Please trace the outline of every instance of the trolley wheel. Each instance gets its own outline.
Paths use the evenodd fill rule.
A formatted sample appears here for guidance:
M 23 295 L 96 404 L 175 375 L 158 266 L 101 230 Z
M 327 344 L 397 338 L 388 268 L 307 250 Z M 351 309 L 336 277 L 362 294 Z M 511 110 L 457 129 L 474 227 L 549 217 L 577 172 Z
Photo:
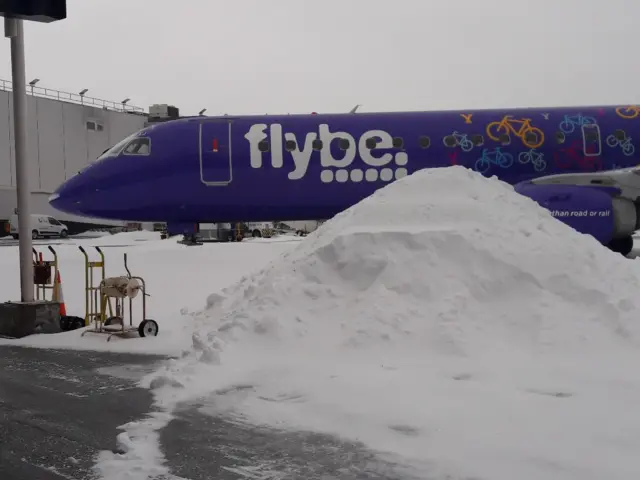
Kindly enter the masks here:
M 159 328 L 157 322 L 151 319 L 145 319 L 139 324 L 138 330 L 140 337 L 153 336 L 157 336 Z
M 108 318 L 104 320 L 104 326 L 117 325 L 122 325 L 124 320 L 120 317 L 117 316 L 113 316 Z

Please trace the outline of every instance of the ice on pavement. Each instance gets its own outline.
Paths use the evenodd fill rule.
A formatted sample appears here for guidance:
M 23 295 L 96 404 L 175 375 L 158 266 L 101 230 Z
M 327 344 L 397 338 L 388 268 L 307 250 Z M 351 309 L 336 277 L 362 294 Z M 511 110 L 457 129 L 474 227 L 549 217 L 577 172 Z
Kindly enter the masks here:
M 424 170 L 389 185 L 330 221 L 294 248 L 229 288 L 216 290 L 207 298 L 208 308 L 192 316 L 196 330 L 191 351 L 145 379 L 155 389 L 159 403 L 170 409 L 180 401 L 206 396 L 215 399 L 220 413 L 284 429 L 308 429 L 357 440 L 421 469 L 425 478 L 469 478 L 539 480 L 543 478 L 589 480 L 636 478 L 638 471 L 636 457 L 640 447 L 639 312 L 639 263 L 608 251 L 589 236 L 579 234 L 556 219 L 530 199 L 517 195 L 509 185 L 460 167 Z M 200 269 L 216 268 L 203 260 Z

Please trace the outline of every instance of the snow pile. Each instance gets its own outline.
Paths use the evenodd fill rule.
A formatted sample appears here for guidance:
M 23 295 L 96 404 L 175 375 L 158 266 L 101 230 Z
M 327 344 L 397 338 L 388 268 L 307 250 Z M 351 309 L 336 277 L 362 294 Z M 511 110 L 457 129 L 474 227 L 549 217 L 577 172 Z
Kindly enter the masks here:
M 318 348 L 384 345 L 388 348 L 410 346 L 455 355 L 467 355 L 497 346 L 546 352 L 606 348 L 634 344 L 638 339 L 634 312 L 639 306 L 638 264 L 606 250 L 597 241 L 562 224 L 528 198 L 516 194 L 508 184 L 484 177 L 463 167 L 426 170 L 387 187 L 327 223 L 283 259 L 219 295 L 213 295 L 203 316 L 206 325 L 222 330 L 222 336 L 249 334 L 271 340 L 298 344 L 307 341 Z
M 212 395 L 233 406 L 223 412 L 286 428 L 307 428 L 361 440 L 373 448 L 395 453 L 416 466 L 425 463 L 432 478 L 447 474 L 497 479 L 572 479 L 631 478 L 640 441 L 640 382 L 635 370 L 640 359 L 638 318 L 639 264 L 608 251 L 591 237 L 579 234 L 557 220 L 531 200 L 515 193 L 509 185 L 460 167 L 423 170 L 390 185 L 331 220 L 265 269 L 208 298 L 207 308 L 194 317 L 200 332 L 193 337 L 193 350 L 148 379 L 165 408 L 197 395 Z

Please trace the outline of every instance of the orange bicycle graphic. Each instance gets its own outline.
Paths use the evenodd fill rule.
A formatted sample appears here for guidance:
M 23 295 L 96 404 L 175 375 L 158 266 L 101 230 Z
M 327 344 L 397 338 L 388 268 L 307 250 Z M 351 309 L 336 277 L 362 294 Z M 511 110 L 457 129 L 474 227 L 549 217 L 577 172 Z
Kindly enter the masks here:
M 544 134 L 542 130 L 531 125 L 531 119 L 527 119 L 515 120 L 511 115 L 507 115 L 500 121 L 493 122 L 489 123 L 486 129 L 487 134 L 493 141 L 500 141 L 501 134 L 508 134 L 511 132 L 522 140 L 524 145 L 532 149 L 540 147 L 544 142 Z
M 634 119 L 640 115 L 640 106 L 631 105 L 633 106 L 620 107 L 616 108 L 616 112 L 621 118 L 628 119 Z

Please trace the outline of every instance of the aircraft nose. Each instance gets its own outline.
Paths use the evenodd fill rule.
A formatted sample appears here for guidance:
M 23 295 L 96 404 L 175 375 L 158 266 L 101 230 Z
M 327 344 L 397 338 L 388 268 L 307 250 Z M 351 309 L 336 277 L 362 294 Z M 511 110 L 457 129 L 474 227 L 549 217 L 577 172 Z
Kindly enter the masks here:
M 82 187 L 77 176 L 69 179 L 62 184 L 48 199 L 49 204 L 55 209 L 64 213 L 80 215 L 82 214 L 83 206 L 81 199 L 82 195 Z
M 49 197 L 48 201 L 51 206 L 55 209 L 62 212 L 67 213 L 75 213 L 73 206 L 76 202 L 65 193 L 63 188 L 60 188 L 54 193 Z

